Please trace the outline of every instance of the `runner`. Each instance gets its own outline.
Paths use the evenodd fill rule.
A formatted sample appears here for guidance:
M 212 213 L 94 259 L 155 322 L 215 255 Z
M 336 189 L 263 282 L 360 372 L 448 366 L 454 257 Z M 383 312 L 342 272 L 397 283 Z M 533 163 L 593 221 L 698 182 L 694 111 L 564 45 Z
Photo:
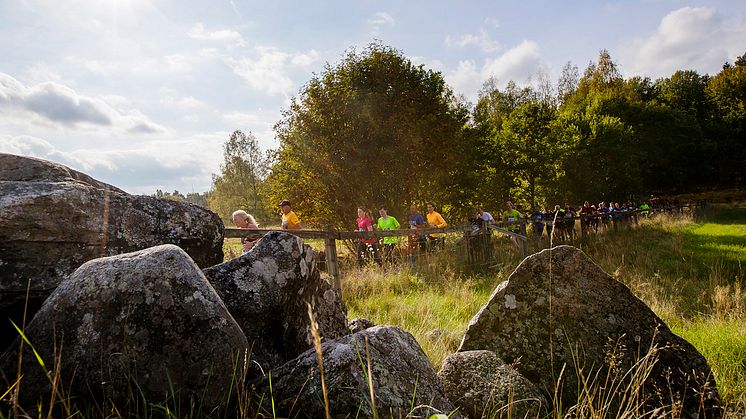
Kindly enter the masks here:
M 507 201 L 506 204 L 507 209 L 503 214 L 503 220 L 509 224 L 506 227 L 507 230 L 517 233 L 520 231 L 520 227 L 519 223 L 521 220 L 521 215 L 519 211 L 515 209 L 513 204 L 511 201 Z M 515 236 L 511 235 L 510 239 L 517 248 L 520 249 L 520 244 Z
M 439 213 L 435 211 L 435 205 L 431 202 L 427 204 L 427 221 L 430 228 L 443 228 L 447 226 L 447 223 Z M 431 251 L 438 247 L 444 247 L 444 240 L 442 236 L 436 233 L 437 234 L 431 234 L 428 236 L 429 246 Z
M 416 205 L 412 204 L 410 207 L 410 213 L 408 216 L 408 221 L 409 229 L 413 232 L 408 237 L 408 251 L 411 265 L 415 265 L 417 260 L 417 255 L 420 251 L 424 251 L 426 247 L 426 241 L 425 236 L 416 231 L 423 229 L 426 225 L 424 217 L 419 213 Z
M 390 231 L 400 229 L 400 224 L 394 217 L 387 214 L 386 206 L 381 205 L 379 208 L 380 217 L 377 222 L 377 229 L 384 231 Z M 383 237 L 383 255 L 387 262 L 393 263 L 396 245 L 398 241 L 398 237 Z
M 357 244 L 356 249 L 358 264 L 360 266 L 364 265 L 372 252 L 373 259 L 377 264 L 381 265 L 382 263 L 377 240 L 374 236 L 370 238 L 360 238 Z M 372 223 L 369 213 L 364 208 L 360 207 L 356 210 L 358 216 L 356 220 L 359 232 L 373 231 Z
M 252 215 L 242 210 L 237 210 L 231 214 L 234 225 L 242 229 L 258 229 L 258 224 Z M 241 237 L 242 251 L 242 255 L 248 253 L 250 249 L 254 247 L 260 239 L 259 237 Z
M 291 230 L 297 230 L 301 229 L 301 222 L 297 216 L 292 210 L 290 201 L 284 200 L 278 205 L 281 209 L 282 215 L 282 229 Z

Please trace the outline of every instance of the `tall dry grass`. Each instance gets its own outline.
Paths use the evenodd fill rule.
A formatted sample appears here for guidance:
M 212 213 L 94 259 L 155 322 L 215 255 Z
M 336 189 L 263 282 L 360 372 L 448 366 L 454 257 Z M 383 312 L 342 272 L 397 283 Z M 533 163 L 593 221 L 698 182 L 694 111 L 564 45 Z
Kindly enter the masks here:
M 746 297 L 743 291 L 743 273 L 738 262 L 704 253 L 697 238 L 692 236 L 692 230 L 717 217 L 717 210 L 706 214 L 662 214 L 647 218 L 641 218 L 637 224 L 580 238 L 579 228 L 574 241 L 568 243 L 580 248 L 605 270 L 624 283 L 671 327 L 673 331 L 691 342 L 708 359 L 717 380 L 721 396 L 731 412 L 746 412 Z M 456 350 L 469 321 L 487 300 L 495 287 L 504 280 L 522 258 L 508 240 L 496 240 L 495 257 L 485 273 L 476 274 L 460 255 L 454 239 L 444 252 L 426 256 L 427 263 L 424 269 L 404 263 L 383 269 L 372 266 L 361 269 L 346 268 L 342 284 L 343 295 L 351 317 L 365 317 L 377 323 L 398 325 L 413 334 L 438 370 L 447 355 Z M 586 398 L 579 401 L 574 411 L 582 417 L 599 417 L 592 411 L 605 412 L 598 405 L 599 398 L 597 389 L 585 391 Z M 549 247 L 546 236 L 534 249 Z M 631 409 L 628 417 L 635 417 L 639 410 Z M 643 371 L 629 371 L 628 375 L 643 374 Z M 636 389 L 617 389 L 632 392 Z M 630 393 L 626 399 L 635 399 Z

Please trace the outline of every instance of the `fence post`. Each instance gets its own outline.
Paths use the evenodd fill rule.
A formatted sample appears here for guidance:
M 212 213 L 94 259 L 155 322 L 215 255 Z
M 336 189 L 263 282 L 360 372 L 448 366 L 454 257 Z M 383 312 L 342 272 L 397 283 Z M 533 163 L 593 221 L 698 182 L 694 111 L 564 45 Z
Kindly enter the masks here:
M 325 251 L 327 270 L 329 274 L 332 278 L 337 289 L 341 291 L 341 283 L 339 273 L 338 259 L 337 258 L 336 241 L 331 230 L 327 228 L 327 235 L 325 239 Z
M 528 254 L 528 239 L 526 223 L 522 220 L 521 219 L 520 226 L 520 230 L 521 234 L 527 239 L 522 239 L 521 238 L 523 255 L 525 258 Z

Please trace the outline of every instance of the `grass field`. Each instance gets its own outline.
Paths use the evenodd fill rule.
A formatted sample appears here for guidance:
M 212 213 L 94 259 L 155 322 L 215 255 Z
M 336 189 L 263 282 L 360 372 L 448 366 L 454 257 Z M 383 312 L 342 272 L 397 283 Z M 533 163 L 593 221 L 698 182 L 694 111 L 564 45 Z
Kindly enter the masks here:
M 605 270 L 630 287 L 636 295 L 644 301 L 677 333 L 692 343 L 708 360 L 714 372 L 722 399 L 731 412 L 746 412 L 746 297 L 743 266 L 746 262 L 746 208 L 722 208 L 709 210 L 697 215 L 658 216 L 641 220 L 636 227 L 587 237 L 574 243 L 581 248 Z M 378 324 L 397 325 L 412 333 L 438 369 L 446 356 L 456 350 L 469 321 L 487 300 L 495 287 L 507 277 L 521 259 L 506 241 L 492 273 L 486 274 L 460 274 L 459 261 L 446 256 L 430 261 L 428 269 L 412 269 L 404 265 L 386 270 L 378 268 L 356 269 L 348 267 L 343 278 L 343 295 L 351 318 L 366 317 Z
M 746 417 L 746 286 L 743 266 L 746 262 L 746 208 L 726 207 L 709 209 L 698 214 L 664 215 L 643 219 L 635 226 L 588 236 L 572 243 L 582 249 L 605 270 L 624 283 L 656 312 L 675 332 L 689 341 L 705 356 L 714 372 L 727 417 Z M 495 257 L 479 269 L 465 261 L 455 245 L 456 235 L 448 239 L 445 251 L 423 257 L 414 267 L 405 262 L 385 268 L 373 267 L 358 268 L 343 249 L 340 253 L 347 258 L 343 265 L 342 293 L 347 305 L 349 318 L 365 317 L 379 324 L 396 325 L 412 333 L 428 355 L 435 368 L 439 369 L 445 357 L 457 349 L 469 321 L 486 302 L 496 286 L 506 279 L 522 258 L 508 240 L 497 240 Z M 113 407 L 88 405 L 76 406 L 74 398 L 63 398 L 59 417 L 124 417 Z M 126 417 L 200 417 L 198 413 L 171 411 L 171 402 L 138 400 L 133 404 L 143 411 L 127 412 Z M 236 238 L 224 242 L 226 260 L 241 255 L 241 246 Z M 578 417 L 610 417 L 602 414 L 585 414 L 595 408 L 579 400 Z M 0 418 L 25 416 L 0 408 Z M 258 412 L 241 410 L 240 417 L 261 417 Z M 323 241 L 310 241 L 314 249 L 323 250 Z M 552 417 L 563 417 L 559 409 L 552 412 Z M 533 246 L 535 250 L 550 244 L 544 242 Z M 11 393 L 12 387 L 5 390 L 4 398 Z

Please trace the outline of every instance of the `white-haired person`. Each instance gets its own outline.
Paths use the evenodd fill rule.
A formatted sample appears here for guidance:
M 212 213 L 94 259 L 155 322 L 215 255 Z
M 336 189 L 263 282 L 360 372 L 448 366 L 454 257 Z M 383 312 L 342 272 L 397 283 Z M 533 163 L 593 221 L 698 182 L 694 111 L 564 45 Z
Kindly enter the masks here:
M 238 228 L 245 229 L 258 229 L 258 224 L 252 215 L 242 210 L 237 210 L 233 212 L 232 217 L 233 222 Z M 258 241 L 260 237 L 242 237 L 241 239 L 242 249 L 242 255 L 247 253 Z

